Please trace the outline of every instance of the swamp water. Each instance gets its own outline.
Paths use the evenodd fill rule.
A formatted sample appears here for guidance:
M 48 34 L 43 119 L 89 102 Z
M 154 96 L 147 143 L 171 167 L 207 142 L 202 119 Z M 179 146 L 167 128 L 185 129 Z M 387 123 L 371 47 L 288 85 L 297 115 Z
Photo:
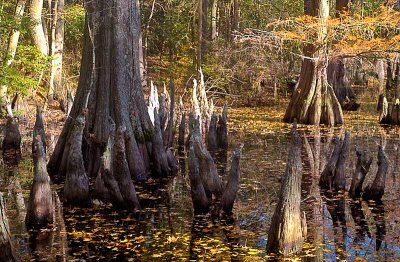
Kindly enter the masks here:
M 127 261 L 259 261 L 268 260 L 265 251 L 267 234 L 276 203 L 288 153 L 290 125 L 281 123 L 284 111 L 283 106 L 264 108 L 239 108 L 229 110 L 230 146 L 227 157 L 222 152 L 218 158 L 220 173 L 226 181 L 230 158 L 233 149 L 243 143 L 241 166 L 242 173 L 240 189 L 235 203 L 233 221 L 212 221 L 206 218 L 193 218 L 188 175 L 183 175 L 188 168 L 162 185 L 148 185 L 144 188 L 136 187 L 143 211 L 135 215 L 113 211 L 110 207 L 76 208 L 63 208 L 59 201 L 56 207 L 56 225 L 54 229 L 32 235 L 27 232 L 24 225 L 24 206 L 27 202 L 33 171 L 28 159 L 24 160 L 16 171 L 3 170 L 0 175 L 0 191 L 5 194 L 9 221 L 15 247 L 23 261 L 95 261 L 104 260 Z M 395 147 L 400 144 L 399 129 L 383 127 L 377 124 L 377 116 L 364 111 L 346 114 L 346 126 L 334 129 L 306 127 L 298 128 L 303 140 L 303 154 L 302 210 L 306 213 L 308 233 L 303 252 L 297 259 L 309 261 L 335 260 L 362 261 L 394 261 L 400 259 L 399 201 L 400 183 L 399 171 L 394 169 L 396 161 Z M 374 159 L 365 183 L 370 183 L 376 175 L 378 146 L 384 136 L 386 141 L 386 151 L 390 164 L 383 203 L 369 203 L 362 201 L 352 201 L 347 195 L 337 196 L 321 193 L 317 182 L 332 149 L 331 139 L 336 135 L 343 136 L 345 128 L 351 133 L 349 158 L 346 164 L 347 187 L 349 187 L 356 162 L 355 146 L 368 151 Z M 53 189 L 62 192 L 62 186 L 55 185 Z M 184 165 L 185 158 L 179 161 Z

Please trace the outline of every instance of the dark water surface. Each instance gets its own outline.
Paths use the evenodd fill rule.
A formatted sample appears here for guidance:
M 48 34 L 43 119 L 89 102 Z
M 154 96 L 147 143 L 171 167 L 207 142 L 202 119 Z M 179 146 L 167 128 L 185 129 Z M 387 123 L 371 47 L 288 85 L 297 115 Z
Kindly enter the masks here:
M 39 261 L 85 260 L 90 261 L 107 260 L 126 261 L 185 261 L 189 260 L 220 261 L 261 261 L 269 259 L 265 253 L 267 234 L 273 212 L 276 205 L 279 188 L 287 159 L 290 126 L 280 122 L 283 112 L 282 105 L 276 107 L 231 109 L 229 113 L 230 147 L 226 169 L 229 169 L 229 158 L 234 148 L 244 143 L 241 165 L 242 171 L 241 184 L 234 210 L 234 221 L 211 221 L 207 218 L 193 218 L 188 176 L 180 174 L 166 182 L 164 186 L 153 185 L 137 188 L 143 209 L 140 214 L 116 213 L 109 207 L 96 207 L 84 209 L 68 209 L 56 204 L 56 228 L 33 235 L 27 232 L 24 225 L 24 201 L 26 205 L 33 172 L 30 160 L 24 160 L 16 171 L 2 171 L 0 177 L 0 191 L 5 193 L 11 230 L 17 251 L 24 260 Z M 347 114 L 345 127 L 332 129 L 299 127 L 303 140 L 303 163 L 304 169 L 302 186 L 303 192 L 302 210 L 306 213 L 308 233 L 303 254 L 297 259 L 311 261 L 334 260 L 363 261 L 394 261 L 400 259 L 399 228 L 400 211 L 399 194 L 399 178 L 395 166 L 395 147 L 400 144 L 399 129 L 382 127 L 376 123 L 377 116 L 364 109 L 358 113 Z M 318 185 L 319 173 L 324 167 L 332 148 L 331 140 L 334 135 L 344 135 L 344 128 L 351 132 L 350 154 L 347 163 L 347 184 L 349 188 L 356 161 L 355 146 L 369 151 L 374 158 L 366 183 L 371 182 L 376 175 L 378 144 L 386 140 L 386 150 L 390 163 L 383 203 L 352 201 L 347 195 L 332 195 L 321 193 Z M 221 176 L 226 179 L 224 157 L 223 153 L 219 158 Z M 60 186 L 54 186 L 54 190 L 60 190 Z

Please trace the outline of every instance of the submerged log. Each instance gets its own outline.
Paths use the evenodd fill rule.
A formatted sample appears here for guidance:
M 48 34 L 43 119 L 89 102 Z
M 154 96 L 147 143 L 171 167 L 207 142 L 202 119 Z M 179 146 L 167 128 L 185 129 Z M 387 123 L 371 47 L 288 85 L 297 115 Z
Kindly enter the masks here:
M 216 114 L 214 112 L 213 114 L 210 121 L 207 137 L 207 147 L 209 151 L 213 151 L 217 150 L 218 146 L 217 135 L 217 122 L 218 118 Z
M 5 202 L 4 204 L 2 193 L 0 193 L 0 251 L 0 261 L 9 262 L 20 261 L 20 259 L 15 252 L 11 237 L 9 226 L 8 219 L 6 215 Z
M 336 165 L 339 158 L 341 149 L 341 145 L 339 137 L 336 136 L 333 141 L 334 143 L 334 149 L 330 157 L 330 158 L 321 174 L 319 184 L 321 188 L 326 189 L 331 189 L 332 184 L 336 168 Z
M 345 190 L 346 184 L 346 175 L 345 177 L 346 172 L 345 170 L 346 164 L 346 160 L 348 155 L 349 149 L 350 132 L 346 131 L 345 134 L 342 145 L 339 157 L 336 165 L 334 178 L 333 179 L 333 187 L 336 191 Z
M 239 187 L 239 182 L 241 174 L 240 167 L 240 162 L 241 152 L 242 146 L 234 151 L 231 166 L 229 179 L 226 186 L 223 194 L 221 200 L 221 208 L 225 215 L 231 215 L 233 207 Z
M 21 136 L 18 125 L 17 120 L 12 117 L 8 117 L 7 120 L 5 130 L 4 139 L 2 144 L 3 154 L 3 159 L 6 164 L 11 165 L 18 165 L 21 159 Z
M 385 183 L 389 165 L 387 156 L 386 155 L 382 146 L 379 146 L 378 157 L 378 170 L 375 178 L 372 184 L 367 186 L 364 191 L 363 196 L 362 196 L 364 200 L 368 200 L 381 201 L 385 191 Z
M 228 147 L 228 138 L 227 119 L 227 113 L 228 107 L 227 109 L 227 104 L 225 104 L 224 107 L 223 111 L 219 118 L 217 130 L 217 139 L 218 147 L 222 149 L 227 149 Z
M 34 147 L 33 155 L 34 163 L 34 177 L 33 184 L 31 188 L 27 212 L 25 220 L 26 225 L 28 229 L 33 228 L 40 228 L 47 227 L 48 225 L 53 223 L 54 215 L 54 210 L 51 187 L 50 184 L 50 178 L 47 172 L 45 152 L 44 151 L 44 147 L 41 139 L 41 135 L 37 134 L 33 141 Z
M 89 198 L 89 181 L 85 171 L 84 162 L 82 152 L 82 142 L 83 132 L 85 125 L 85 118 L 83 114 L 75 119 L 75 124 L 72 131 L 71 138 L 71 142 L 68 155 L 67 162 L 66 176 L 64 188 L 64 202 L 70 205 L 79 206 L 84 206 L 88 204 Z
M 291 133 L 292 138 L 287 165 L 280 191 L 278 203 L 272 218 L 271 226 L 268 233 L 268 240 L 266 248 L 268 254 L 282 254 L 285 256 L 301 252 L 303 246 L 305 227 L 305 219 L 300 210 L 301 196 L 302 163 L 301 156 L 301 139 L 295 127 L 294 127 Z
M 369 171 L 372 161 L 372 159 L 366 151 L 361 151 L 357 149 L 356 148 L 356 153 L 358 158 L 355 171 L 352 179 L 351 186 L 349 192 L 350 197 L 355 198 L 359 198 L 361 197 L 362 187 L 367 174 Z

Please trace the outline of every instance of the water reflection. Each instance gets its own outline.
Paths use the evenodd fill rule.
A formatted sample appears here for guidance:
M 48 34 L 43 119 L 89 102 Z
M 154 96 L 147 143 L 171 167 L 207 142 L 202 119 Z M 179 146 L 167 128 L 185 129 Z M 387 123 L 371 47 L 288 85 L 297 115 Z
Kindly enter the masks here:
M 137 190 L 143 209 L 138 215 L 114 212 L 109 206 L 84 209 L 62 209 L 61 203 L 55 199 L 56 219 L 53 231 L 29 234 L 24 227 L 22 197 L 26 204 L 32 175 L 29 164 L 22 165 L 12 173 L 4 170 L 0 175 L 0 192 L 6 192 L 8 215 L 16 249 L 25 260 L 36 260 L 54 257 L 58 260 L 125 260 L 134 258 L 141 261 L 180 260 L 186 261 L 204 256 L 209 260 L 257 261 L 265 259 L 266 236 L 274 209 L 287 156 L 289 125 L 281 124 L 279 112 L 268 108 L 264 110 L 234 109 L 231 115 L 231 145 L 232 149 L 244 142 L 241 184 L 234 210 L 234 221 L 203 221 L 193 217 L 189 186 L 184 151 L 180 156 L 181 173 L 163 185 L 138 186 Z M 300 127 L 303 141 L 303 153 L 302 210 L 306 213 L 308 233 L 304 248 L 303 261 L 334 261 L 339 258 L 354 261 L 358 257 L 368 261 L 379 260 L 394 261 L 400 258 L 398 208 L 399 191 L 394 185 L 385 195 L 382 203 L 364 202 L 360 200 L 351 200 L 347 194 L 336 195 L 331 192 L 322 192 L 318 186 L 319 176 L 332 151 L 332 138 L 343 133 L 343 129 L 309 128 Z M 349 186 L 357 159 L 353 149 L 357 144 L 375 157 L 366 183 L 370 183 L 376 173 L 376 145 L 383 131 L 387 135 L 387 154 L 390 159 L 392 175 L 387 177 L 387 186 L 395 179 L 398 184 L 398 150 L 392 145 L 399 144 L 398 135 L 399 129 L 383 129 L 376 125 L 373 118 L 365 120 L 353 115 L 347 121 L 351 136 L 350 154 L 346 166 L 346 181 Z M 215 155 L 219 173 L 225 180 L 227 175 L 227 154 Z M 53 190 L 60 191 L 61 186 L 55 186 Z

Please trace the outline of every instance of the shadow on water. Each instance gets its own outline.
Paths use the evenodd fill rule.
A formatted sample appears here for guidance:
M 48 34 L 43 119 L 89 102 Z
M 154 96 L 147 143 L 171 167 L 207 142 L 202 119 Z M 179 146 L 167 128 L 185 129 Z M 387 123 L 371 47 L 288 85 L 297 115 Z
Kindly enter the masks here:
M 209 261 L 255 261 L 266 260 L 265 250 L 267 234 L 276 204 L 280 185 L 287 159 L 290 126 L 280 122 L 279 112 L 269 109 L 258 109 L 232 109 L 232 125 L 230 145 L 233 149 L 244 142 L 241 165 L 242 172 L 241 183 L 234 209 L 234 216 L 232 220 L 213 221 L 207 217 L 193 217 L 189 182 L 187 174 L 186 157 L 184 152 L 179 154 L 181 173 L 164 184 L 142 185 L 136 187 L 143 210 L 137 214 L 115 211 L 109 206 L 94 206 L 90 208 L 63 208 L 55 193 L 55 206 L 56 220 L 51 230 L 38 232 L 27 232 L 23 224 L 32 176 L 31 165 L 22 165 L 13 171 L 3 170 L 0 174 L 0 191 L 4 193 L 8 211 L 8 216 L 16 250 L 24 260 L 40 261 L 53 260 L 59 261 L 80 260 L 94 261 L 100 260 L 123 261 L 127 260 L 148 261 L 204 260 Z M 391 164 L 386 183 L 388 189 L 381 203 L 369 202 L 350 199 L 347 193 L 337 194 L 320 190 L 319 177 L 333 149 L 332 142 L 333 136 L 343 134 L 343 129 L 311 128 L 300 127 L 303 144 L 302 153 L 304 170 L 302 184 L 302 211 L 306 213 L 308 233 L 301 256 L 304 261 L 362 260 L 367 261 L 381 260 L 392 261 L 400 259 L 398 207 L 398 167 L 399 156 L 396 145 L 400 144 L 398 129 L 383 129 L 370 120 L 350 119 L 348 128 L 351 133 L 350 151 L 346 166 L 346 185 L 350 185 L 357 158 L 353 149 L 358 145 L 375 157 L 365 184 L 374 180 L 376 172 L 377 143 L 383 133 L 388 141 L 386 151 Z M 228 174 L 231 150 L 214 153 L 219 173 L 225 182 Z M 58 192 L 62 192 L 62 185 L 55 185 L 53 189 Z

